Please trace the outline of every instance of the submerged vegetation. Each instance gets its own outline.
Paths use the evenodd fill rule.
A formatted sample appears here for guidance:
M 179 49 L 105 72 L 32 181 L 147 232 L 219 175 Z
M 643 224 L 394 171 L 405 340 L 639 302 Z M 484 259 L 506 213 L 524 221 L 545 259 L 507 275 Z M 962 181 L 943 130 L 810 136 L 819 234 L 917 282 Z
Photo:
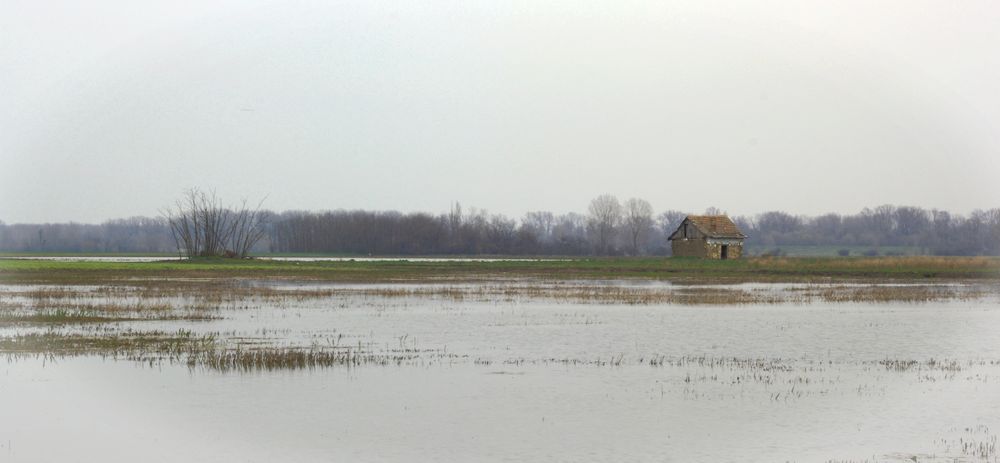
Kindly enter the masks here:
M 309 280 L 223 278 L 213 279 L 170 278 L 156 279 L 137 278 L 110 285 L 75 285 L 21 284 L 0 292 L 0 323 L 32 320 L 58 322 L 165 320 L 211 320 L 219 317 L 219 310 L 247 308 L 309 300 L 353 303 L 360 299 L 408 299 L 427 298 L 440 300 L 480 302 L 545 300 L 573 303 L 628 305 L 661 304 L 696 305 L 727 305 L 832 302 L 876 303 L 885 302 L 920 302 L 1000 298 L 1000 283 L 973 279 L 963 283 L 945 283 L 932 281 L 873 283 L 830 282 L 717 284 L 687 284 L 641 280 L 608 280 L 507 278 L 479 281 L 443 278 L 403 283 L 328 283 Z
M 470 360 L 481 365 L 555 364 L 620 366 L 627 363 L 684 367 L 694 362 L 710 368 L 729 367 L 735 360 L 644 354 L 629 360 L 620 355 L 595 358 L 551 357 L 484 358 L 449 352 L 444 346 L 418 350 L 415 341 L 404 335 L 395 346 L 357 339 L 356 343 L 309 333 L 277 333 L 274 326 L 257 333 L 219 331 L 212 322 L 260 315 L 287 317 L 286 308 L 297 307 L 294 316 L 302 316 L 301 308 L 333 310 L 370 307 L 374 317 L 389 307 L 459 303 L 520 305 L 533 303 L 623 306 L 646 305 L 704 306 L 835 303 L 918 303 L 971 300 L 1000 300 L 1000 284 L 976 279 L 965 283 L 929 282 L 854 283 L 716 284 L 685 284 L 640 280 L 592 280 L 495 277 L 487 280 L 432 278 L 406 283 L 330 283 L 306 279 L 186 278 L 121 277 L 104 284 L 65 285 L 29 283 L 0 285 L 0 352 L 15 357 L 35 355 L 58 356 L 94 355 L 148 362 L 167 361 L 220 371 L 245 371 L 343 366 L 421 364 Z M 921 365 L 933 367 L 943 364 L 907 359 L 882 363 L 886 370 L 904 372 Z M 590 316 L 566 314 L 557 320 L 566 325 L 600 323 Z M 759 369 L 764 360 L 772 368 L 786 368 L 770 360 L 755 359 L 740 368 Z M 515 326 L 508 322 L 486 320 L 489 327 Z M 210 264 L 172 262 L 166 267 Z M 514 323 L 529 323 L 519 318 Z
M 50 331 L 21 334 L 0 339 L 0 350 L 15 357 L 32 354 L 41 354 L 49 356 L 65 356 L 94 354 L 107 357 L 120 357 L 137 360 L 148 360 L 152 358 L 174 358 L 187 353 L 214 347 L 216 339 L 215 335 L 196 335 L 192 331 L 181 329 L 174 332 L 168 332 L 156 330 L 149 331 L 104 329 L 89 333 L 76 333 L 72 334 Z
M 94 355 L 105 358 L 123 359 L 144 363 L 170 362 L 184 364 L 191 368 L 202 368 L 224 372 L 231 371 L 246 372 L 284 369 L 289 370 L 339 366 L 344 367 L 401 365 L 419 362 L 434 362 L 450 356 L 443 351 L 422 352 L 411 349 L 401 349 L 379 352 L 371 344 L 346 346 L 328 345 L 315 345 L 304 347 L 245 347 L 231 345 L 217 333 L 199 334 L 183 329 L 172 332 L 158 330 L 144 331 L 128 329 L 124 330 L 105 329 L 86 333 L 64 333 L 56 331 L 23 334 L 0 338 L 0 351 L 12 359 L 39 356 L 52 359 L 85 355 Z

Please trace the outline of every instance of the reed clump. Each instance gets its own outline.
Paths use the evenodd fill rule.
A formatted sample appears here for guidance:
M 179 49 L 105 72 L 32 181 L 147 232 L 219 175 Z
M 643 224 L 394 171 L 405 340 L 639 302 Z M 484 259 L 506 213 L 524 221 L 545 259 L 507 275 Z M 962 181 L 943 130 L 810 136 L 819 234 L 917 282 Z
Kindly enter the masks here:
M 888 371 L 900 372 L 919 371 L 923 370 L 930 371 L 958 372 L 962 370 L 962 366 L 957 360 L 940 360 L 931 358 L 925 361 L 920 361 L 909 359 L 884 359 L 876 362 Z
M 65 333 L 54 331 L 35 333 L 29 333 L 0 338 L 0 352 L 16 355 L 21 354 L 45 354 L 59 356 L 67 356 L 94 354 L 102 356 L 144 359 L 154 356 L 175 358 L 190 352 L 214 348 L 216 338 L 215 334 L 198 335 L 189 330 L 181 329 L 173 332 L 161 331 L 143 331 L 128 329 L 95 334 L 75 333 Z
M 72 324 L 107 323 L 143 320 L 143 318 L 109 315 L 102 313 L 83 310 L 73 310 L 57 309 L 49 311 L 38 311 L 27 313 L 20 313 L 12 311 L 0 311 L 0 326 L 11 325 L 56 324 Z
M 189 330 L 164 331 L 117 330 L 106 328 L 84 333 L 65 333 L 51 330 L 43 332 L 27 333 L 0 338 L 0 352 L 11 359 L 39 356 L 51 358 L 93 355 L 106 358 L 123 359 L 147 363 L 165 361 L 185 364 L 189 367 L 224 372 L 242 372 L 309 369 L 325 367 L 397 366 L 415 363 L 427 364 L 437 362 L 466 360 L 467 356 L 434 349 L 418 349 L 412 346 L 403 346 L 380 350 L 372 343 L 343 346 L 335 338 L 326 343 L 307 346 L 275 347 L 267 341 L 248 343 L 231 333 L 223 338 L 219 333 L 197 334 Z
M 187 363 L 190 368 L 201 367 L 223 372 L 235 371 L 240 372 L 309 369 L 340 366 L 344 367 L 401 365 L 419 358 L 419 354 L 398 352 L 388 353 L 377 353 L 358 349 L 275 348 L 249 349 L 218 349 L 195 352 L 187 356 Z

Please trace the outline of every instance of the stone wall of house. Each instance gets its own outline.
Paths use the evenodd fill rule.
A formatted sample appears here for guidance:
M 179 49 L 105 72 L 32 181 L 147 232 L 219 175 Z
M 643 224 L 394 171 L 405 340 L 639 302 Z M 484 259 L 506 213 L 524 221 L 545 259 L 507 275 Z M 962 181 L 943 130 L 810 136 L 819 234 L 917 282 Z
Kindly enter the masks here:
M 672 248 L 673 256 L 680 257 L 706 257 L 706 240 L 688 239 L 672 240 Z
M 715 243 L 706 243 L 705 248 L 705 257 L 712 259 L 721 259 L 721 244 Z
M 743 249 L 743 244 L 742 243 L 738 244 L 729 246 L 728 255 L 730 259 L 737 259 L 742 257 Z
M 728 249 L 727 254 L 729 259 L 736 259 L 742 257 L 742 243 L 736 242 L 711 242 L 706 240 L 692 239 L 685 240 L 684 239 L 672 240 L 672 247 L 673 255 L 679 257 L 698 257 L 716 259 L 721 259 L 722 245 L 728 245 Z
M 722 259 L 722 245 L 728 245 L 727 256 L 728 259 L 736 259 L 742 257 L 742 244 L 724 243 L 717 243 L 707 242 L 705 245 L 705 257 L 713 259 Z

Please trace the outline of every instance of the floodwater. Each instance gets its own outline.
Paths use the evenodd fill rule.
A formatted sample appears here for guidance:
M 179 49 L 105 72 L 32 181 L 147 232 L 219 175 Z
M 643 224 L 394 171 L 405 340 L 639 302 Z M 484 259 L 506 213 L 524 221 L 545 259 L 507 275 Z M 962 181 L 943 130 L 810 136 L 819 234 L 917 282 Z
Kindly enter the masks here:
M 525 296 L 458 298 L 436 295 L 395 297 L 347 291 L 317 297 L 255 298 L 221 303 L 217 321 L 137 321 L 108 324 L 111 330 L 184 330 L 216 334 L 232 345 L 304 346 L 317 345 L 359 345 L 388 354 L 406 352 L 407 360 L 389 365 L 332 366 L 301 370 L 225 372 L 166 361 L 152 363 L 92 356 L 10 358 L 0 369 L 0 461 L 406 461 L 618 461 L 717 462 L 934 461 L 997 462 L 1000 427 L 1000 306 L 994 298 L 916 303 L 844 303 L 700 305 L 586 303 Z M 81 327 L 0 327 L 0 338 L 27 331 L 88 331 Z M 20 296 L 25 286 L 0 286 L 0 300 L 18 305 Z M 321 286 L 281 284 L 291 293 Z M 788 286 L 776 285 L 769 290 L 788 291 Z

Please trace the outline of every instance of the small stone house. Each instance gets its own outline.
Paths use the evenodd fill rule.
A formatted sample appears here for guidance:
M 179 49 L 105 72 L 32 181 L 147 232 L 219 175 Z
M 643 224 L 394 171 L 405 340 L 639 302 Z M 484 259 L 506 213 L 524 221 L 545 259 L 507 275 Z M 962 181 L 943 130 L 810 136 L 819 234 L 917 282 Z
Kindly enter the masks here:
M 667 238 L 671 241 L 673 256 L 679 257 L 697 257 L 715 259 L 731 259 L 740 258 L 743 253 L 743 243 L 746 236 L 740 231 L 732 220 L 723 215 L 714 215 L 712 216 L 687 216 L 677 229 Z

